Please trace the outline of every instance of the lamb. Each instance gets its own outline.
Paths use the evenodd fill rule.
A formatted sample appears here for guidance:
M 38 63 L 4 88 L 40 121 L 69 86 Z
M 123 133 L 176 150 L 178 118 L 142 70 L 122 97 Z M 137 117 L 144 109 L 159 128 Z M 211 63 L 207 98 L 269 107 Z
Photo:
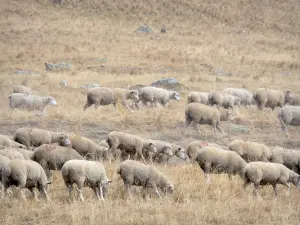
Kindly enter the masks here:
M 243 169 L 247 164 L 243 158 L 235 152 L 230 151 L 219 148 L 211 147 L 207 146 L 199 150 L 197 154 L 195 159 L 204 173 L 204 177 L 207 178 L 207 182 L 209 183 L 210 182 L 210 178 L 209 173 L 213 172 L 220 173 L 228 173 L 229 177 L 230 178 L 232 174 L 241 174 Z
M 247 162 L 260 161 L 268 162 L 271 158 L 272 154 L 272 152 L 269 147 L 265 145 L 260 143 L 247 141 L 239 140 L 234 140 L 228 145 L 229 150 L 236 152 Z
M 275 146 L 272 150 L 272 155 L 270 159 L 270 162 L 278 163 L 283 164 L 283 165 L 297 173 L 300 173 L 300 152 L 296 150 L 286 149 L 283 148 L 278 146 Z
M 209 93 L 207 92 L 190 92 L 188 95 L 187 100 L 187 104 L 194 102 L 203 103 L 201 104 L 209 105 Z
M 71 147 L 77 151 L 80 155 L 88 159 L 95 160 L 102 160 L 107 159 L 107 156 L 108 148 L 103 146 L 98 145 L 91 140 L 87 138 L 75 135 L 74 135 L 70 137 L 71 145 Z
M 63 166 L 61 170 L 62 174 L 65 184 L 68 187 L 70 198 L 72 193 L 72 184 L 76 183 L 79 194 L 80 200 L 84 202 L 83 192 L 82 187 L 91 187 L 94 191 L 98 199 L 99 200 L 103 200 L 108 190 L 108 187 L 111 181 L 107 177 L 106 172 L 104 166 L 100 162 L 81 160 L 68 160 Z
M 239 97 L 241 101 L 241 105 L 242 104 L 247 107 L 250 107 L 253 101 L 253 94 L 247 90 L 246 89 L 232 88 L 226 88 L 221 92 L 224 92 L 232 95 L 235 96 Z
M 39 163 L 44 169 L 46 173 L 48 180 L 51 180 L 52 176 L 52 174 L 51 170 L 60 170 L 65 162 L 66 162 L 73 159 L 84 160 L 84 159 L 80 154 L 70 147 L 54 146 L 44 144 L 34 150 L 33 160 Z
M 212 105 L 217 105 L 218 108 L 222 106 L 227 109 L 230 108 L 234 110 L 235 101 L 237 105 L 240 101 L 239 99 L 227 93 L 225 93 L 217 91 L 211 91 L 209 94 L 209 104 Z
M 56 101 L 52 96 L 48 96 L 42 97 L 35 95 L 25 95 L 21 93 L 14 93 L 9 96 L 9 100 L 10 110 L 14 110 L 16 108 L 25 110 L 30 111 L 38 111 L 42 114 L 46 114 L 45 107 L 48 105 L 57 105 Z
M 279 121 L 280 122 L 282 131 L 285 133 L 286 137 L 290 138 L 289 137 L 288 130 L 288 125 L 295 126 L 300 126 L 300 106 L 285 105 L 285 106 L 280 109 L 279 108 L 278 115 L 277 114 Z
M 149 140 L 141 138 L 137 136 L 121 132 L 113 131 L 108 134 L 107 144 L 108 143 L 110 148 L 109 151 L 110 154 L 115 152 L 118 147 L 119 147 L 122 152 L 125 152 L 129 154 L 131 153 L 135 155 L 134 158 L 136 160 L 138 155 L 140 156 L 145 164 L 147 164 L 143 154 L 143 149 L 144 149 L 149 152 L 156 153 L 157 149 L 155 145 Z
M 5 135 L 1 135 L 0 133 L 0 146 L 1 148 L 4 147 L 22 148 L 26 149 L 26 146 L 21 144 L 17 142 L 16 142 L 7 136 Z
M 46 190 L 48 182 L 45 172 L 41 166 L 36 162 L 29 160 L 25 160 L 15 159 L 10 161 L 7 168 L 2 171 L 2 180 L 5 190 L 11 186 L 14 185 L 18 186 L 20 189 L 22 197 L 26 200 L 25 193 L 23 192 L 24 188 L 28 188 L 32 193 L 35 199 L 38 200 L 36 193 L 34 190 L 35 187 L 42 193 L 47 200 L 49 200 L 49 198 Z
M 286 97 L 283 92 L 279 90 L 273 90 L 265 88 L 258 88 L 253 95 L 253 97 L 256 103 L 259 110 L 263 110 L 266 107 L 270 107 L 273 111 L 275 107 L 280 106 L 278 107 L 283 107 L 286 98 L 292 98 L 292 96 L 290 92 L 286 92 Z
M 143 101 L 141 102 L 145 105 L 147 105 L 148 102 L 151 103 L 152 107 L 153 107 L 156 105 L 160 107 L 160 108 L 165 107 L 167 106 L 172 99 L 174 99 L 178 101 L 180 100 L 180 96 L 179 93 L 175 92 L 175 91 L 163 89 L 164 88 L 151 87 L 147 86 L 149 87 L 144 87 L 140 89 L 139 94 L 139 101 Z
M 217 108 L 212 107 L 199 103 L 194 103 L 196 102 L 188 104 L 185 110 L 185 115 L 186 127 L 187 127 L 193 122 L 196 129 L 200 134 L 200 132 L 197 126 L 199 124 L 207 124 L 212 126 L 215 132 L 216 135 L 217 133 L 216 128 L 218 128 L 225 136 L 226 134 L 222 129 L 220 126 L 220 113 Z M 230 119 L 232 118 L 231 116 Z
M 298 94 L 293 94 L 292 96 L 290 91 L 287 91 L 285 97 L 286 95 L 285 100 L 285 104 L 289 105 L 300 106 L 300 95 Z
M 84 106 L 84 111 L 89 107 L 94 104 L 95 105 L 95 109 L 97 109 L 99 105 L 106 105 L 113 104 L 115 108 L 118 101 L 120 101 L 121 104 L 132 112 L 132 109 L 127 105 L 126 100 L 131 98 L 133 102 L 137 102 L 139 99 L 138 92 L 135 90 L 131 90 L 119 88 L 113 88 L 115 89 L 102 87 L 97 87 L 89 90 L 87 94 L 87 101 L 85 105 Z
M 300 176 L 296 173 L 283 165 L 278 163 L 260 162 L 252 162 L 245 166 L 243 171 L 243 175 L 245 183 L 244 182 L 244 187 L 247 187 L 251 182 L 255 186 L 253 191 L 254 195 L 258 195 L 258 185 L 266 185 L 270 184 L 273 186 L 275 197 L 277 197 L 277 184 L 281 184 L 287 186 L 290 192 L 290 183 L 293 183 L 300 190 Z
M 147 197 L 148 193 L 148 188 L 153 188 L 157 195 L 158 195 L 161 200 L 162 198 L 161 194 L 159 193 L 159 189 L 164 193 L 170 192 L 171 193 L 173 192 L 174 188 L 173 184 L 159 171 L 153 166 L 143 164 L 143 163 L 131 160 L 126 160 L 121 163 L 119 168 L 118 168 L 117 172 L 123 180 L 126 190 L 127 194 L 131 197 L 131 192 L 130 190 L 132 185 L 137 186 L 143 186 L 143 197 Z
M 29 95 L 33 94 L 32 93 L 32 92 L 30 88 L 23 85 L 15 85 L 13 88 L 13 93 L 21 93 Z
M 47 130 L 35 128 L 24 127 L 22 128 L 18 128 L 14 135 L 13 140 L 21 144 L 25 145 L 28 149 L 32 146 L 34 147 L 38 147 L 43 144 L 47 144 L 56 143 L 60 137 L 65 134 L 58 132 L 52 132 Z

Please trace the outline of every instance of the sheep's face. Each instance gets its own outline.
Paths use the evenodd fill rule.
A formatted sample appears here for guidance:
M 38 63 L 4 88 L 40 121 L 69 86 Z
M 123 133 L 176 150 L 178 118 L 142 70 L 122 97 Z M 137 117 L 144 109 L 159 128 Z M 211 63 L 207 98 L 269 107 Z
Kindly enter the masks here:
M 171 146 L 167 145 L 166 144 L 163 148 L 163 153 L 171 157 L 172 155 L 173 157 L 173 154 Z
M 57 105 L 57 104 L 56 100 L 52 97 L 50 95 L 49 100 L 49 104 L 52 105 Z
M 227 110 L 226 113 L 228 120 L 233 121 L 234 119 L 233 115 L 232 115 L 231 111 Z
M 130 98 L 135 102 L 139 101 L 139 96 L 137 91 L 133 90 L 131 90 L 130 93 Z
M 109 185 L 110 187 L 111 180 L 108 180 L 108 181 L 101 184 L 103 192 L 103 197 L 106 198 L 108 191 Z
M 175 192 L 174 191 L 174 185 L 170 184 L 169 184 L 166 190 L 166 192 L 171 193 Z
M 292 101 L 293 99 L 293 97 L 291 91 L 287 91 L 285 97 L 285 104 L 286 104 Z
M 173 92 L 173 98 L 178 101 L 180 100 L 180 96 L 177 92 Z
M 181 148 L 178 148 L 176 152 L 176 156 L 185 161 L 187 159 L 187 155 L 185 149 Z
M 148 151 L 153 153 L 157 153 L 157 149 L 155 145 L 153 143 L 149 143 L 147 147 Z
M 61 134 L 61 135 L 58 139 L 58 144 L 61 146 L 70 146 L 71 144 L 71 142 L 68 136 L 63 134 Z

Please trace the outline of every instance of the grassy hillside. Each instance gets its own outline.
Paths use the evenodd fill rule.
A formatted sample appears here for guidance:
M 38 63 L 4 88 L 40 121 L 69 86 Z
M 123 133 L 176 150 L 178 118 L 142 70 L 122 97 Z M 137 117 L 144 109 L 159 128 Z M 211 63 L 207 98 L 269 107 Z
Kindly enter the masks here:
M 220 123 L 229 136 L 215 136 L 210 126 L 201 126 L 202 135 L 184 126 L 184 110 L 188 91 L 202 91 L 221 90 L 227 87 L 243 87 L 253 91 L 260 86 L 291 91 L 299 94 L 300 62 L 299 44 L 300 40 L 300 2 L 296 0 L 283 1 L 275 0 L 256 1 L 244 0 L 196 1 L 138 0 L 66 0 L 60 7 L 47 0 L 3 0 L 0 6 L 0 134 L 12 135 L 18 127 L 28 126 L 83 135 L 98 142 L 106 138 L 105 132 L 115 130 L 137 134 L 146 138 L 161 139 L 186 146 L 192 140 L 205 140 L 225 145 L 237 138 L 261 142 L 270 146 L 279 145 L 291 148 L 299 148 L 300 129 L 296 127 L 290 127 L 290 141 L 281 133 L 276 110 L 267 109 L 263 111 L 241 107 L 235 112 L 235 121 Z M 160 166 L 160 170 L 168 175 L 176 187 L 175 193 L 166 200 L 159 201 L 155 197 L 148 201 L 140 200 L 140 195 L 132 200 L 125 200 L 122 183 L 116 174 L 117 164 L 106 165 L 109 175 L 114 181 L 111 188 L 108 201 L 104 203 L 96 202 L 91 191 L 86 191 L 87 197 L 84 203 L 70 201 L 59 172 L 50 190 L 51 203 L 29 201 L 21 204 L 15 195 L 0 202 L 0 220 L 4 224 L 142 224 L 299 224 L 299 192 L 293 188 L 290 197 L 286 196 L 284 188 L 279 189 L 280 197 L 274 201 L 271 187 L 261 188 L 263 202 L 251 196 L 251 186 L 244 190 L 240 178 L 236 177 L 231 181 L 224 175 L 215 175 L 210 186 L 206 184 L 202 173 L 196 164 L 176 167 Z M 84 113 L 82 109 L 86 99 L 85 91 L 79 88 L 83 84 L 96 83 L 109 87 L 128 87 L 138 84 L 147 84 L 164 77 L 176 77 L 187 89 L 179 89 L 181 100 L 163 109 L 144 109 L 131 113 L 119 105 L 116 112 L 112 106 L 100 107 L 97 111 L 92 107 Z M 53 95 L 58 103 L 57 107 L 47 107 L 48 117 L 38 117 L 29 112 L 17 110 L 12 113 L 8 111 L 8 97 L 14 84 L 26 83 L 37 95 Z M 44 62 L 69 62 L 73 65 L 70 71 L 58 72 L 46 72 Z M 15 75 L 15 70 L 32 70 L 38 72 L 38 76 Z M 154 31 L 148 34 L 135 32 L 142 24 L 147 24 Z M 67 80 L 70 86 L 64 89 L 59 86 L 60 80 Z M 164 25 L 168 31 L 165 35 L 159 32 Z M 247 127 L 247 132 L 241 131 L 240 126 Z

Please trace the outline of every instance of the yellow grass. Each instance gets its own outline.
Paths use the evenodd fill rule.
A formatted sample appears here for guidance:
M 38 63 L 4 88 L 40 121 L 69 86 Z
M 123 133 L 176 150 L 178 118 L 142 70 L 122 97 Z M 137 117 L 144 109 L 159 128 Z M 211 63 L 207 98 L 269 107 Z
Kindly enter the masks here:
M 30 126 L 82 135 L 98 142 L 106 138 L 105 132 L 116 130 L 177 143 L 185 146 L 191 141 L 199 139 L 226 145 L 235 138 L 256 141 L 271 145 L 280 145 L 292 148 L 299 148 L 299 128 L 290 127 L 291 140 L 287 140 L 281 132 L 276 115 L 277 111 L 239 108 L 234 122 L 224 122 L 220 125 L 229 135 L 215 137 L 211 127 L 201 126 L 202 136 L 198 135 L 192 128 L 184 129 L 184 111 L 187 91 L 202 91 L 219 90 L 229 87 L 243 87 L 252 91 L 262 86 L 299 93 L 300 51 L 299 15 L 300 5 L 298 0 L 280 1 L 250 1 L 228 0 L 213 1 L 205 0 L 178 1 L 96 0 L 66 0 L 62 6 L 54 5 L 47 0 L 11 0 L 0 3 L 0 133 L 12 135 L 18 127 Z M 145 202 L 137 190 L 135 200 L 125 200 L 122 193 L 123 185 L 115 172 L 117 165 L 107 165 L 109 177 L 114 179 L 107 203 L 96 202 L 91 191 L 87 191 L 86 203 L 70 202 L 59 173 L 50 191 L 51 203 L 36 202 L 20 203 L 17 197 L 11 197 L 0 202 L 0 218 L 1 224 L 197 224 L 299 224 L 299 193 L 294 188 L 290 197 L 286 197 L 284 189 L 280 187 L 280 197 L 274 202 L 271 186 L 262 189 L 263 202 L 251 197 L 251 187 L 244 190 L 238 176 L 231 181 L 224 175 L 214 175 L 212 184 L 208 187 L 203 179 L 203 174 L 197 166 L 170 167 L 160 167 L 176 185 L 175 193 L 166 200 L 160 201 L 154 198 Z M 120 106 L 116 112 L 112 106 L 99 107 L 97 111 L 92 107 L 83 112 L 82 108 L 86 100 L 85 91 L 79 88 L 83 84 L 98 83 L 103 86 L 127 88 L 137 84 L 147 84 L 164 77 L 174 77 L 189 89 L 180 91 L 181 100 L 164 109 L 144 109 L 131 113 Z M 8 97 L 14 84 L 20 84 L 24 82 L 38 95 L 53 95 L 59 104 L 54 107 L 47 107 L 48 117 L 37 117 L 28 112 L 17 110 L 10 114 L 8 110 Z M 69 61 L 72 65 L 71 71 L 62 72 L 45 72 L 44 62 Z M 150 34 L 139 34 L 134 31 L 143 23 L 148 24 L 155 32 Z M 15 69 L 39 71 L 40 76 L 21 76 L 14 73 Z M 228 132 L 232 123 L 249 127 L 249 133 L 234 131 Z M 61 80 L 67 80 L 71 87 L 64 89 L 58 85 Z M 217 69 L 222 69 L 231 75 L 214 75 Z M 101 65 L 105 66 L 95 71 L 86 68 Z M 158 33 L 164 24 L 167 30 L 166 34 Z M 291 72 L 291 76 L 282 75 Z

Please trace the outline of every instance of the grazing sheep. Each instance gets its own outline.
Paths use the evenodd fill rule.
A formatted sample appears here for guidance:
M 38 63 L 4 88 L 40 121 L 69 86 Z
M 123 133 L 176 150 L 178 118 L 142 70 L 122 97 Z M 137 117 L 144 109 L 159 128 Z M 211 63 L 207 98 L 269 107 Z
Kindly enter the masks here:
M 15 85 L 13 88 L 13 93 L 21 93 L 29 95 L 33 94 L 32 93 L 30 88 L 23 85 Z
M 103 200 L 107 192 L 109 183 L 112 181 L 107 178 L 105 169 L 103 165 L 99 162 L 90 161 L 82 160 L 68 160 L 63 166 L 61 170 L 62 174 L 65 184 L 68 188 L 70 197 L 71 197 L 72 187 L 75 182 L 79 193 L 80 200 L 84 202 L 82 187 L 91 187 L 94 191 L 96 195 L 99 200 Z
M 87 138 L 75 135 L 74 135 L 70 137 L 71 145 L 71 147 L 77 151 L 80 155 L 88 159 L 95 160 L 102 160 L 107 159 L 107 156 L 108 148 L 103 146 L 98 145 L 91 140 Z
M 244 160 L 244 159 L 235 152 L 230 151 L 221 149 L 222 148 L 208 147 L 201 148 L 198 152 L 195 159 L 204 173 L 204 177 L 208 178 L 207 179 L 208 184 L 210 181 L 209 173 L 213 172 L 218 173 L 228 173 L 229 177 L 233 174 L 241 173 L 247 163 Z
M 48 144 L 44 144 L 34 150 L 34 153 L 33 160 L 39 163 L 44 169 L 46 173 L 48 180 L 51 180 L 52 176 L 52 174 L 51 170 L 60 170 L 65 162 L 66 162 L 73 159 L 84 160 L 84 158 L 77 152 L 74 149 L 67 147 L 47 145 Z
M 4 135 L 1 135 L 0 133 L 0 148 L 5 147 L 21 148 L 27 149 L 26 148 L 26 146 L 17 142 L 14 142 L 16 141 L 10 139 L 8 136 Z
M 253 193 L 256 195 L 258 194 L 258 185 L 272 185 L 274 190 L 275 198 L 277 195 L 277 184 L 282 184 L 288 187 L 288 191 L 290 191 L 290 183 L 293 183 L 300 190 L 300 176 L 296 173 L 283 165 L 278 163 L 260 162 L 251 162 L 244 168 L 243 173 L 243 177 L 245 182 L 243 187 L 247 187 L 251 183 L 253 183 L 254 187 Z
M 29 150 L 29 147 L 33 146 L 34 147 L 38 147 L 43 144 L 47 144 L 56 143 L 58 140 L 63 134 L 59 132 L 52 132 L 47 130 L 35 128 L 24 127 L 22 128 L 18 128 L 14 135 L 13 140 L 19 143 L 25 145 Z
M 285 134 L 288 138 L 289 137 L 288 130 L 288 125 L 295 126 L 300 126 L 300 106 L 296 106 L 286 105 L 285 106 L 278 110 L 278 118 L 281 125 L 282 130 Z
M 10 110 L 14 110 L 16 108 L 25 110 L 30 111 L 38 111 L 43 114 L 46 114 L 45 107 L 48 105 L 57 105 L 57 103 L 55 99 L 51 96 L 42 97 L 34 95 L 26 95 L 19 93 L 14 93 L 9 96 L 10 106 Z
M 164 107 L 166 107 L 172 99 L 174 99 L 178 101 L 180 100 L 180 96 L 179 93 L 175 92 L 175 91 L 163 89 L 164 88 L 151 87 L 147 86 L 149 87 L 144 87 L 140 89 L 139 94 L 139 101 L 143 101 L 141 102 L 145 105 L 147 105 L 148 102 L 150 102 L 153 108 L 156 104 L 157 105 L 161 108 Z
M 298 94 L 294 94 L 294 92 L 292 96 L 290 91 L 287 91 L 285 97 L 285 104 L 289 105 L 300 106 L 300 95 Z
M 2 182 L 2 171 L 7 168 L 8 168 L 9 164 L 10 161 L 12 161 L 8 158 L 4 156 L 3 157 L 0 153 L 0 190 L 2 194 L 2 198 L 4 197 L 4 193 L 3 189 L 4 189 Z
M 252 103 L 253 99 L 253 94 L 247 90 L 246 89 L 232 88 L 226 88 L 221 92 L 224 92 L 232 95 L 235 96 L 239 97 L 241 101 L 240 103 L 246 106 L 246 107 L 250 107 Z
M 153 161 L 153 155 L 155 159 L 158 155 L 163 155 L 168 157 L 172 157 L 173 156 L 172 145 L 169 143 L 164 141 L 158 140 L 149 140 L 156 146 L 157 152 L 155 153 L 151 153 L 153 152 L 148 153 L 146 150 L 144 154 L 149 158 L 151 164 Z
M 200 134 L 200 132 L 197 126 L 199 124 L 207 124 L 212 126 L 215 132 L 216 135 L 217 133 L 216 128 L 218 128 L 222 133 L 226 135 L 226 134 L 222 129 L 220 126 L 220 113 L 217 108 L 212 107 L 199 103 L 192 103 L 188 104 L 185 110 L 185 115 L 186 127 L 187 127 L 193 122 L 196 129 Z
M 32 193 L 35 199 L 38 200 L 36 193 L 33 188 L 36 188 L 40 191 L 48 201 L 49 199 L 46 189 L 49 182 L 46 177 L 45 172 L 41 166 L 36 162 L 29 160 L 25 160 L 15 159 L 10 161 L 7 168 L 2 171 L 2 179 L 3 185 L 5 189 L 13 185 L 15 185 L 21 189 L 22 196 L 26 201 L 25 193 L 23 192 L 24 188 L 28 188 Z
M 187 104 L 194 102 L 203 103 L 201 104 L 209 105 L 209 93 L 207 92 L 190 92 L 188 95 L 187 100 Z
M 101 88 L 96 87 L 89 90 L 87 94 L 87 101 L 85 105 L 84 106 L 84 110 L 85 110 L 89 107 L 94 104 L 96 109 L 101 105 L 106 105 L 113 104 L 115 108 L 118 101 L 124 106 L 131 111 L 133 110 L 127 105 L 126 100 L 131 98 L 133 102 L 137 102 L 139 99 L 138 93 L 136 90 L 132 90 L 117 88 L 111 88 L 99 87 Z
M 29 150 L 18 148 L 6 148 L 4 152 L 11 151 L 20 153 L 23 157 L 23 158 L 20 159 L 24 159 L 30 160 L 33 159 L 34 152 Z M 19 154 L 9 153 L 3 153 L 6 154 L 10 155 L 10 157 L 19 159 Z M 4 151 L 2 150 L 0 150 L 0 151 Z
M 283 148 L 278 146 L 275 146 L 272 150 L 272 155 L 270 159 L 270 162 L 278 163 L 283 164 L 283 165 L 297 173 L 300 173 L 300 152 L 296 150 L 288 149 Z
M 261 110 L 266 107 L 270 107 L 273 111 L 275 107 L 280 106 L 278 107 L 283 107 L 285 100 L 285 99 L 289 97 L 292 98 L 292 96 L 290 92 L 286 92 L 286 97 L 283 92 L 279 90 L 273 90 L 265 88 L 258 88 L 253 95 L 253 97 L 256 103 L 259 110 Z
M 130 190 L 132 185 L 137 186 L 143 186 L 143 196 L 146 197 L 148 193 L 148 188 L 153 188 L 156 193 L 161 200 L 161 195 L 158 189 L 159 189 L 164 193 L 169 192 L 173 192 L 174 187 L 163 174 L 159 171 L 153 166 L 147 165 L 136 161 L 130 160 L 126 160 L 121 163 L 119 168 L 118 168 L 117 172 L 123 180 L 126 190 L 127 194 L 131 197 L 131 192 Z
M 234 107 L 235 103 L 239 105 L 240 99 L 231 95 L 230 94 L 217 91 L 211 91 L 209 94 L 209 104 L 212 105 L 217 105 L 218 108 L 222 106 L 227 109 L 230 108 L 234 110 Z
M 271 159 L 272 153 L 272 151 L 265 145 L 260 143 L 247 141 L 239 140 L 234 140 L 229 144 L 228 149 L 232 151 L 237 152 L 246 162 L 261 161 L 267 162 Z
M 168 163 L 168 161 L 172 158 L 173 158 L 175 162 L 176 160 L 179 161 L 181 160 L 185 162 L 188 160 L 188 157 L 184 148 L 176 144 L 171 144 L 169 143 L 170 148 L 171 146 L 172 155 L 168 154 L 155 154 L 154 158 L 154 162 L 159 163 Z
M 21 152 L 13 150 L 6 148 L 7 149 L 0 150 L 0 155 L 4 156 L 12 160 L 15 159 L 30 159 L 26 156 L 23 156 L 25 155 L 21 153 Z
M 149 152 L 156 153 L 157 151 L 156 147 L 150 140 L 141 138 L 137 136 L 121 132 L 120 132 L 113 131 L 108 134 L 107 144 L 108 143 L 110 148 L 109 151 L 110 154 L 115 152 L 119 146 L 120 150 L 125 152 L 129 154 L 135 154 L 134 159 L 137 160 L 137 156 L 139 155 L 142 159 L 145 164 L 147 162 L 146 161 L 143 154 L 143 149 Z

